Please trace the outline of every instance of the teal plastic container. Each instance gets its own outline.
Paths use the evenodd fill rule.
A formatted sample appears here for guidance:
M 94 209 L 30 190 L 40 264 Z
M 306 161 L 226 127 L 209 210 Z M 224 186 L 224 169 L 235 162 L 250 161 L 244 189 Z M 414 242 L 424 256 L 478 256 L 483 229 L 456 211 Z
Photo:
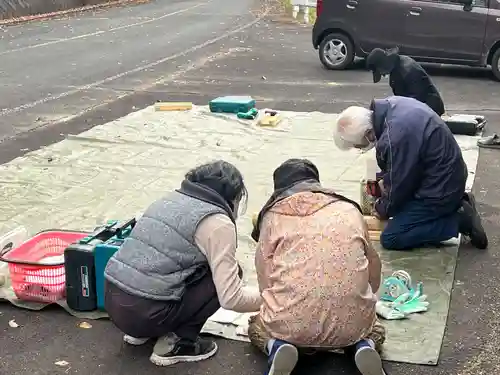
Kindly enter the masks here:
M 96 246 L 94 250 L 94 259 L 95 265 L 96 283 L 97 305 L 98 310 L 105 310 L 104 305 L 105 293 L 105 289 L 104 282 L 105 284 L 104 273 L 105 269 L 109 260 L 118 250 L 123 243 L 124 239 L 114 239 L 107 243 L 101 244 Z
M 119 249 L 125 240 L 129 235 L 135 224 L 135 219 L 132 225 L 124 229 L 104 243 L 96 245 L 94 249 L 94 261 L 96 286 L 97 304 L 97 308 L 104 311 L 105 309 L 104 305 L 105 295 L 105 283 L 104 272 L 109 260 Z
M 210 101 L 209 106 L 211 112 L 228 113 L 248 112 L 251 109 L 255 107 L 256 103 L 252 97 L 248 96 L 227 96 L 223 97 L 219 97 Z

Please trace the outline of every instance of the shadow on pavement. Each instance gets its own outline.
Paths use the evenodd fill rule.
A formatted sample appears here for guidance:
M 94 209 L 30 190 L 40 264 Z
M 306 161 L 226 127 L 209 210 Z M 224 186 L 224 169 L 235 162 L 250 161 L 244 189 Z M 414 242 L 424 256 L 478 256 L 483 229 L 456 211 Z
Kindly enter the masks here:
M 470 67 L 460 66 L 446 65 L 442 66 L 434 64 L 422 64 L 426 71 L 432 76 L 450 77 L 457 78 L 477 79 L 488 80 L 490 81 L 494 79 L 491 70 L 488 68 L 484 68 Z
M 442 65 L 438 64 L 422 63 L 422 65 L 429 75 L 439 77 L 443 77 L 486 80 L 490 81 L 494 80 L 492 73 L 490 68 L 473 67 L 450 65 Z M 357 58 L 353 64 L 346 70 L 357 71 L 367 71 L 365 64 L 366 64 L 365 59 L 361 59 Z

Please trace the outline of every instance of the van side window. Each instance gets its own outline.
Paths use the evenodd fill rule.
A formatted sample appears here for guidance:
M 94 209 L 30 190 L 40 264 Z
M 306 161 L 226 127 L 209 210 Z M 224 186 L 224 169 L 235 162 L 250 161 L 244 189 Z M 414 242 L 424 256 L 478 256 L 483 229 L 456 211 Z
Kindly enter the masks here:
M 473 6 L 478 7 L 488 8 L 488 0 L 473 0 Z M 434 2 L 445 3 L 449 3 L 458 4 L 462 5 L 459 1 L 453 0 L 430 0 Z
M 474 6 L 487 8 L 488 6 L 488 0 L 473 0 L 473 4 Z
M 462 5 L 462 3 L 457 0 L 421 0 L 419 1 L 429 2 L 440 3 L 457 4 Z M 488 8 L 488 0 L 473 0 L 473 6 L 478 7 Z M 499 1 L 500 3 L 500 0 L 496 0 Z

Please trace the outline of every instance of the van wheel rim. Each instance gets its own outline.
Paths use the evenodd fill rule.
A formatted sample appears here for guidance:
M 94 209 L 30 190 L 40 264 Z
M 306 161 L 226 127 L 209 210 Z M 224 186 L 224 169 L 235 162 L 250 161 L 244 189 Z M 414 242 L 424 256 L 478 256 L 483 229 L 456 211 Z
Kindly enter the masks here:
M 342 64 L 347 58 L 348 49 L 345 43 L 338 39 L 332 39 L 325 45 L 324 50 L 324 56 L 328 63 L 333 66 L 337 66 Z

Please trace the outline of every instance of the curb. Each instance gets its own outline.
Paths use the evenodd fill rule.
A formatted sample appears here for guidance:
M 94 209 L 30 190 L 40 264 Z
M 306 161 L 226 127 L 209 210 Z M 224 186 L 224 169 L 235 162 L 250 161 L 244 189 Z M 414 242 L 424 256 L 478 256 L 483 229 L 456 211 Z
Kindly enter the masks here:
M 75 8 L 59 11 L 39 14 L 19 17 L 2 20 L 0 20 L 0 26 L 9 26 L 32 21 L 48 19 L 60 16 L 82 12 L 86 11 L 106 8 L 116 6 L 129 4 L 133 3 L 137 4 L 141 4 L 149 2 L 149 0 L 117 0 L 98 4 L 92 5 Z

